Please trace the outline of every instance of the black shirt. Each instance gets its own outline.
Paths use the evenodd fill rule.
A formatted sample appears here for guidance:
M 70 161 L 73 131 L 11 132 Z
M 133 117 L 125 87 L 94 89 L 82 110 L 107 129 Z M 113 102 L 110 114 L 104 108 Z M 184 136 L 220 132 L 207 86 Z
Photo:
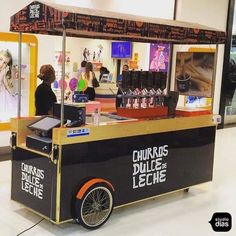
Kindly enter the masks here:
M 51 86 L 43 82 L 37 88 L 35 94 L 35 99 L 36 115 L 48 115 L 49 110 L 51 109 L 53 105 L 57 100 L 55 95 L 51 88 Z

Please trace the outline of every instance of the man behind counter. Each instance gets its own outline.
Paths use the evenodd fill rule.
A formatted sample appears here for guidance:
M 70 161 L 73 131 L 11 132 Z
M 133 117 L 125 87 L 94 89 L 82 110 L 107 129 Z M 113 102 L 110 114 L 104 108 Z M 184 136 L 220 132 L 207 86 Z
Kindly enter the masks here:
M 51 88 L 51 84 L 55 81 L 56 77 L 54 68 L 49 64 L 45 65 L 42 65 L 40 69 L 40 73 L 37 77 L 42 80 L 42 82 L 37 88 L 35 92 L 35 99 L 36 115 L 52 115 L 52 111 L 53 103 L 57 102 L 56 96 L 55 95 Z
M 122 81 L 122 75 L 119 75 L 117 83 L 118 83 L 118 88 L 116 100 L 116 108 L 118 108 L 122 106 L 123 105 L 122 102 L 122 98 L 119 96 L 123 93 L 122 92 L 120 88 Z M 122 68 L 122 71 L 129 71 L 129 66 L 126 64 L 124 64 Z

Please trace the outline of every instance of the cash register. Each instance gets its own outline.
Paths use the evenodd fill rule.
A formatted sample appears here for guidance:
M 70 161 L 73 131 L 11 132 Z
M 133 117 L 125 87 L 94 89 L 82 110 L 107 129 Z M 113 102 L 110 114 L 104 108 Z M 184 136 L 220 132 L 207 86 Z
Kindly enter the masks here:
M 26 147 L 42 152 L 50 154 L 52 147 L 52 129 L 60 126 L 60 119 L 54 117 L 48 116 L 44 116 L 29 125 L 28 124 L 28 128 L 34 131 L 34 134 L 30 135 L 27 135 L 26 140 Z
M 61 120 L 60 121 L 61 115 L 61 104 L 55 103 L 53 106 L 53 116 L 45 116 L 40 118 L 34 122 L 29 125 L 28 124 L 28 128 L 34 131 L 34 134 L 26 136 L 26 147 L 42 152 L 50 154 L 52 147 L 52 132 L 53 128 L 60 126 Z M 85 121 L 86 113 L 84 104 L 64 104 L 64 121 L 65 127 L 71 128 L 72 127 L 77 127 L 85 125 Z
M 85 103 L 77 104 L 79 103 L 74 103 L 72 104 L 64 104 L 64 119 L 66 122 L 65 126 L 69 128 L 72 127 L 78 127 L 84 125 L 85 125 L 86 117 Z M 59 118 L 61 118 L 61 104 L 59 103 L 54 103 L 53 106 L 53 116 Z

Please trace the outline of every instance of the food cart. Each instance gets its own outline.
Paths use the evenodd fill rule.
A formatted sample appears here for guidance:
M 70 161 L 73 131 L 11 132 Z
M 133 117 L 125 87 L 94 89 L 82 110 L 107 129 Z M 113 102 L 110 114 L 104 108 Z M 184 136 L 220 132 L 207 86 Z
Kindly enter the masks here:
M 93 229 L 98 228 L 107 221 L 114 207 L 118 207 L 164 194 L 183 189 L 212 180 L 213 172 L 214 149 L 216 125 L 212 119 L 213 115 L 209 114 L 190 117 L 182 117 L 142 120 L 127 118 L 120 119 L 117 115 L 102 115 L 100 125 L 94 125 L 88 121 L 84 126 L 68 128 L 63 126 L 64 112 L 64 104 L 63 83 L 62 81 L 61 127 L 53 128 L 52 133 L 52 148 L 48 153 L 26 147 L 26 136 L 34 132 L 27 127 L 38 118 L 32 117 L 20 117 L 12 119 L 12 177 L 11 198 L 54 223 L 59 224 L 74 219 L 86 228 Z M 171 21 L 166 21 L 149 18 L 140 18 L 123 14 L 116 14 L 86 9 L 73 8 L 35 1 L 11 17 L 11 31 L 20 32 L 63 35 L 63 52 L 65 52 L 65 36 L 128 40 L 140 42 L 155 42 L 159 40 L 183 44 L 199 43 L 212 44 L 224 43 L 226 33 L 195 25 Z M 61 72 L 66 72 L 63 66 Z

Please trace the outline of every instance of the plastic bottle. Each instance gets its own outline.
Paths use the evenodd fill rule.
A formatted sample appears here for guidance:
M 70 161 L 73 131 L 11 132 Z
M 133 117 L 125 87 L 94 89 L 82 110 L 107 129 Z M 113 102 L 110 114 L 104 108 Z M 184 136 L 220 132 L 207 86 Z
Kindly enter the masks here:
M 98 108 L 95 108 L 92 118 L 93 118 L 93 124 L 95 125 L 99 125 L 100 121 L 100 114 L 98 110 Z

